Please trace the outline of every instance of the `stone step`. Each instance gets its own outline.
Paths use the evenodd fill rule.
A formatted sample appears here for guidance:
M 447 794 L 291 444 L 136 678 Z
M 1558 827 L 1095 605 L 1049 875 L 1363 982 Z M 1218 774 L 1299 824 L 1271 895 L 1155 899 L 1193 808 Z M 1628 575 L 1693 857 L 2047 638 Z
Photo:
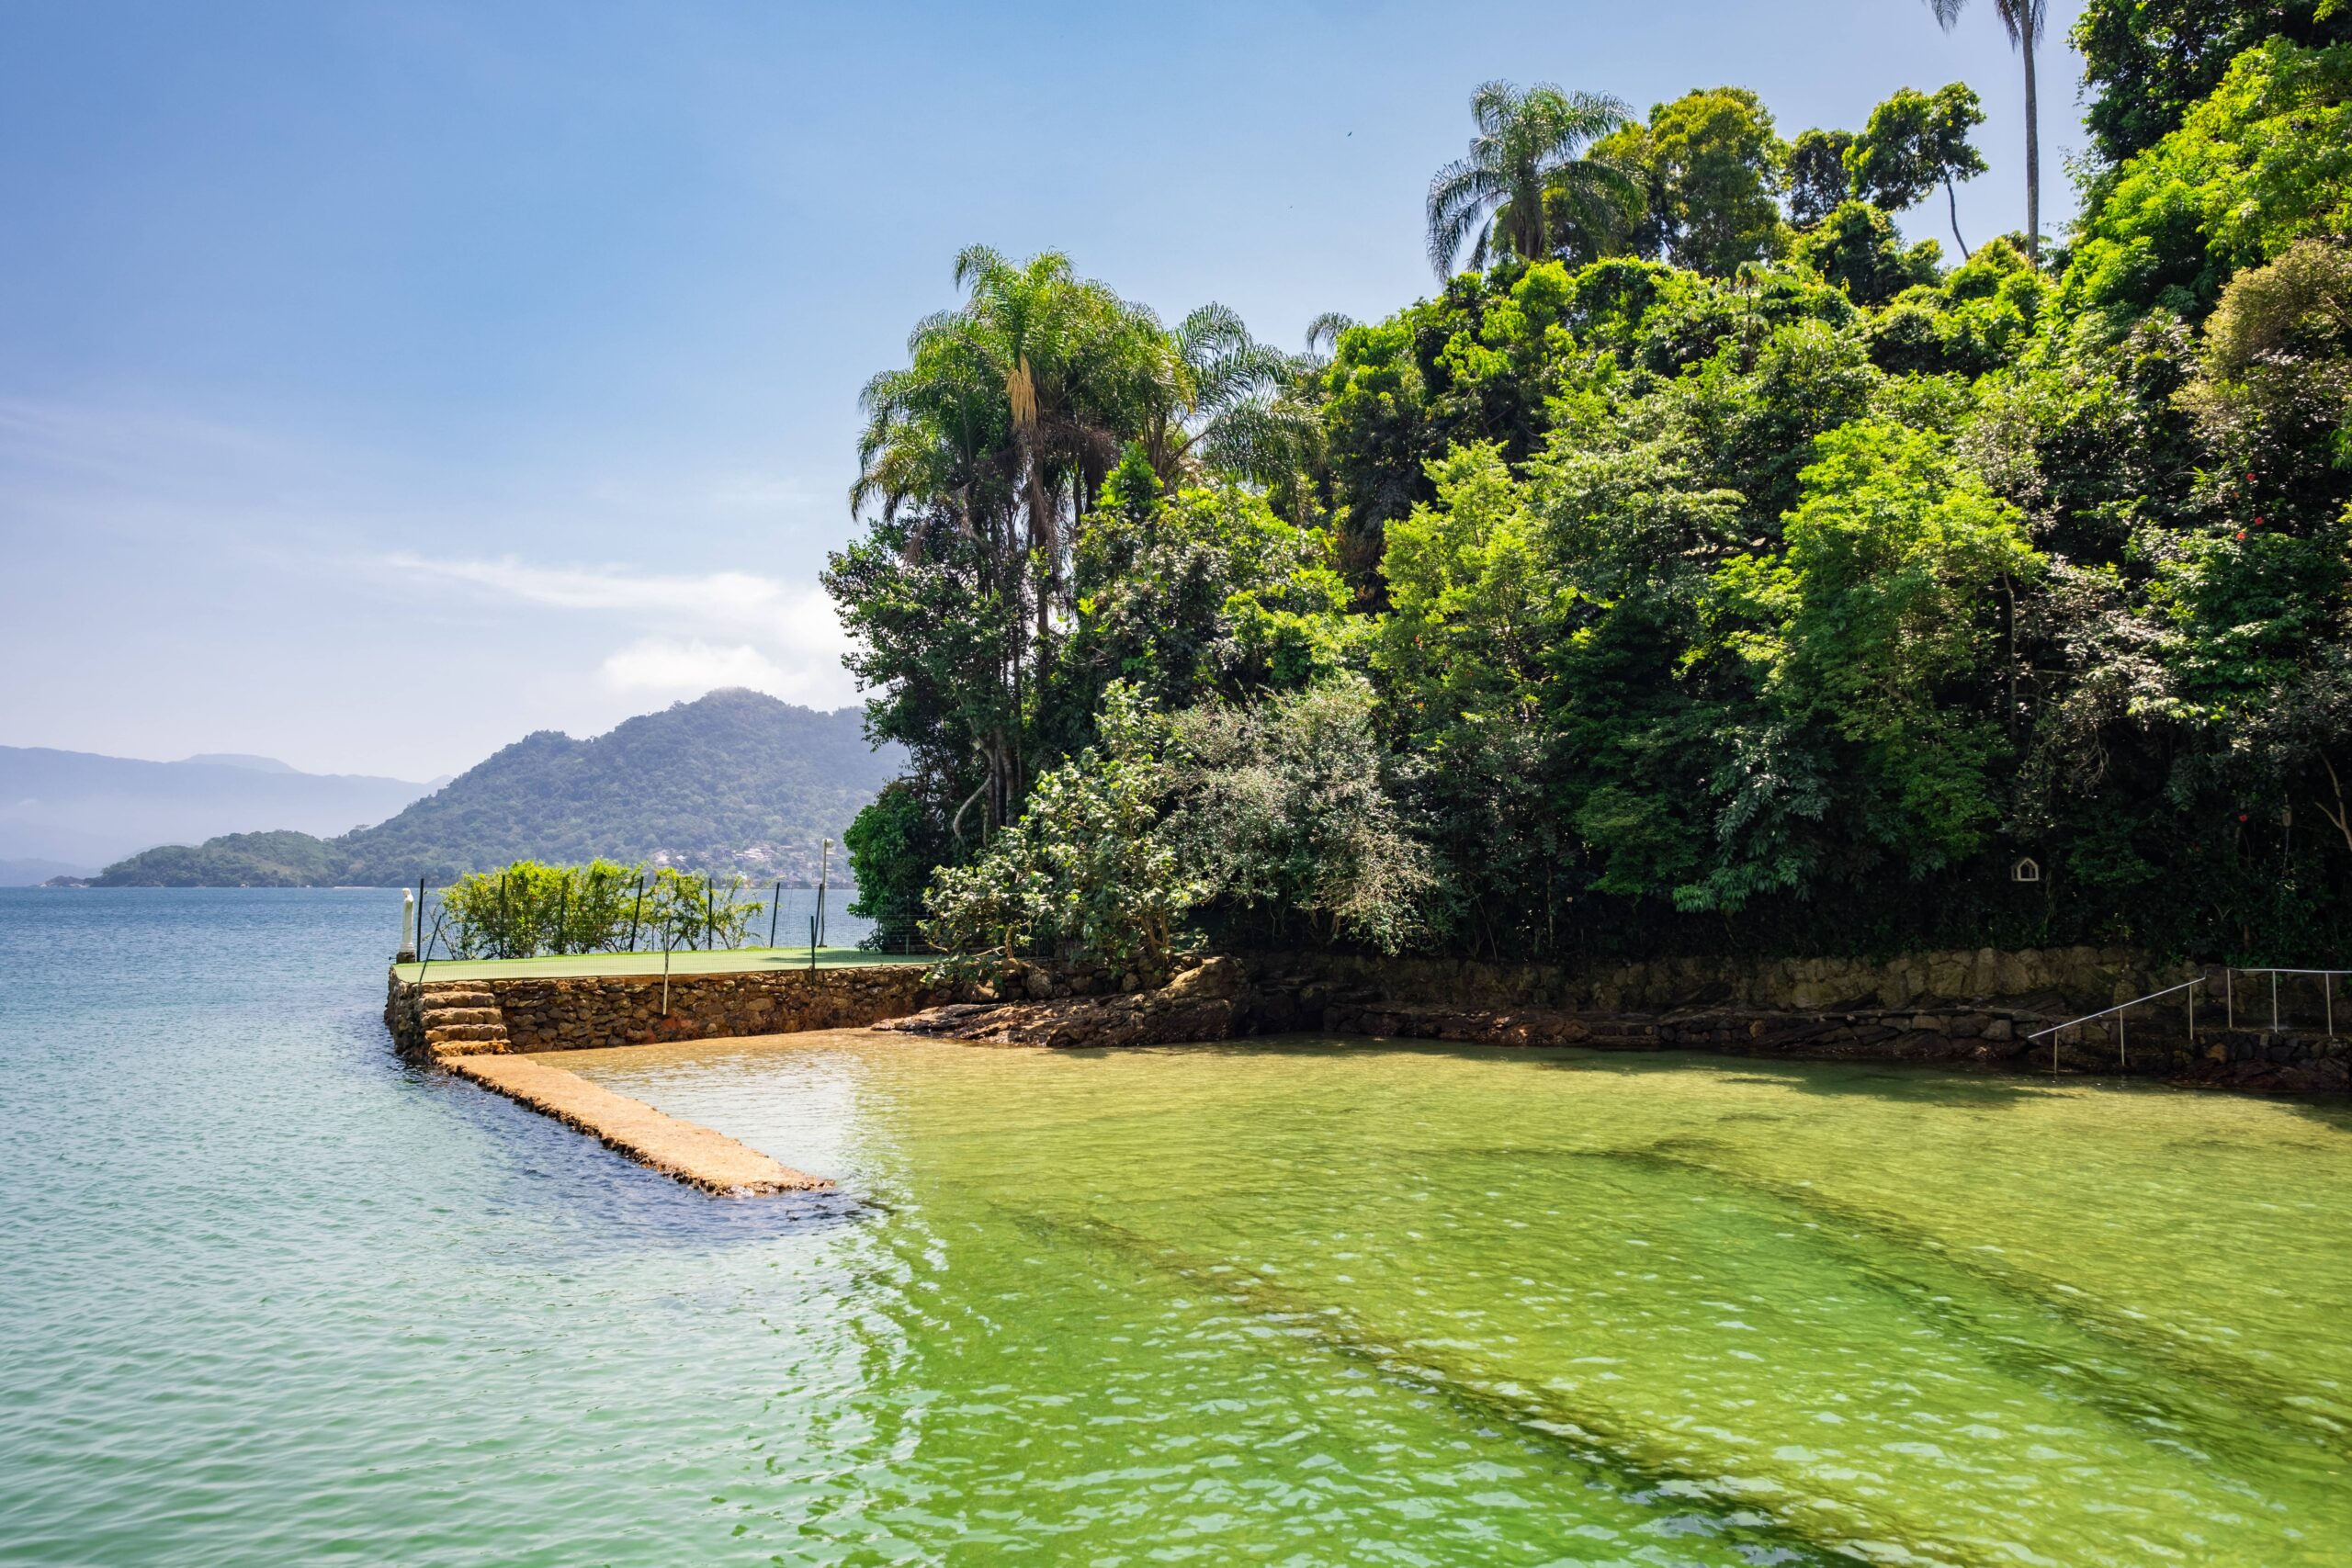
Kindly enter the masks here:
M 508 1039 L 508 1032 L 503 1024 L 474 1023 L 428 1025 L 424 1032 L 427 1044 L 431 1045 L 448 1041 L 479 1041 L 492 1040 L 503 1043 Z
M 423 1010 L 421 1016 L 427 1028 L 442 1025 L 472 1024 L 504 1024 L 503 1013 L 498 1007 L 458 1006 L 428 1006 Z
M 427 1009 L 444 1006 L 491 1007 L 497 1005 L 495 994 L 487 988 L 446 989 L 436 987 L 426 990 L 420 1004 Z
M 508 1054 L 508 1043 L 503 1039 L 493 1040 L 461 1040 L 428 1043 L 427 1053 L 432 1059 L 440 1060 L 453 1057 Z

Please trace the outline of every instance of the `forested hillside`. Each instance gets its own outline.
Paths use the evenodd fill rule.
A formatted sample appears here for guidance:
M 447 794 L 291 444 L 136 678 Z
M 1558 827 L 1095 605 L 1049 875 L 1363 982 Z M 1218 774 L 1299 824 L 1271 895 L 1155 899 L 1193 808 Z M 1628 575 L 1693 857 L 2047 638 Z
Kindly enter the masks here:
M 602 857 L 814 883 L 820 837 L 835 839 L 888 779 L 898 759 L 869 748 L 855 709 L 820 714 L 745 690 L 718 692 L 625 722 L 605 735 L 582 741 L 550 730 L 524 738 L 381 824 L 322 841 L 297 833 L 251 834 L 150 851 L 107 869 L 97 882 L 109 886 L 198 886 L 397 885 L 424 876 L 438 886 L 463 874 L 526 858 L 567 863 Z
M 1863 127 L 1784 132 L 1754 93 L 1710 88 L 1638 115 L 1599 92 L 1480 87 L 1470 153 L 1432 181 L 1427 220 L 1439 291 L 1378 322 L 1317 321 L 1301 355 L 1269 347 L 1216 306 L 1170 325 L 1050 254 L 1023 262 L 974 249 L 955 265 L 963 304 L 920 325 L 907 363 L 868 386 L 859 540 L 835 557 L 828 581 L 854 636 L 876 731 L 905 743 L 911 766 L 853 830 L 867 910 L 959 946 L 1046 944 L 1152 960 L 1193 931 L 1504 956 L 2109 942 L 2276 964 L 2352 952 L 2352 7 L 2092 0 L 2077 30 L 2094 143 L 2073 233 L 1903 242 L 1890 217 L 1984 169 L 1969 141 L 1984 106 L 1965 84 L 1889 93 Z

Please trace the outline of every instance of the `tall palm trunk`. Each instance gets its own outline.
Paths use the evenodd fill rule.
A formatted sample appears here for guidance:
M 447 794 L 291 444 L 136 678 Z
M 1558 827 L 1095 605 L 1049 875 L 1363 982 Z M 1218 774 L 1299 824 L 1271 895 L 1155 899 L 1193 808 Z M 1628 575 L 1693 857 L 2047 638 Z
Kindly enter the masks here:
M 2039 265 L 2040 214 L 2040 179 L 2037 88 L 2033 28 L 2026 27 L 2018 28 L 2018 41 L 2024 65 L 2024 104 L 2026 125 L 2028 216 L 2027 232 L 2029 255 Z
M 1521 189 L 1513 201 L 1513 243 L 1521 260 L 1531 263 L 1544 259 L 1547 252 L 1545 238 L 1544 192 L 1539 172 L 1530 171 L 1535 177 L 1521 183 Z
M 2040 253 L 2040 165 L 2038 119 L 2038 90 L 2035 51 L 2044 23 L 2046 0 L 1995 0 L 1996 13 L 2006 31 L 2023 57 L 2028 206 L 2026 239 L 2029 254 L 2038 266 Z M 1942 29 L 1950 33 L 1963 12 L 1969 0 L 1926 0 Z
M 1059 587 L 1059 549 L 1057 518 L 1046 486 L 1039 425 L 1039 402 L 1035 376 L 1025 353 L 1007 378 L 1006 389 L 1024 472 L 1030 549 L 1040 558 L 1036 564 L 1035 649 L 1042 682 L 1050 633 L 1050 610 Z

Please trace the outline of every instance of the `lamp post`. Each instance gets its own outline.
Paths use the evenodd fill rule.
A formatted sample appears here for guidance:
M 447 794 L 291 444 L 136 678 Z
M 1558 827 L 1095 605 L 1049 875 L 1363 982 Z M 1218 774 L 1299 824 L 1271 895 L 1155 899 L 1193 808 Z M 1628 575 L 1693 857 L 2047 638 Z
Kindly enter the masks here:
M 830 838 L 820 838 L 820 871 L 818 893 L 815 937 L 811 945 L 821 944 L 822 938 L 831 842 Z

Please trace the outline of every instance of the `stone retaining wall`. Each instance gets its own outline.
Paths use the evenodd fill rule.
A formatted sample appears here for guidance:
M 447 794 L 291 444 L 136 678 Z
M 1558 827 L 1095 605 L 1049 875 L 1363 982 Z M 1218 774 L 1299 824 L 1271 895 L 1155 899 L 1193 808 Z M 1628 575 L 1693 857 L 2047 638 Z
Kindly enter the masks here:
M 1062 1046 L 1142 1044 L 1302 1030 L 1502 1044 L 1577 1044 L 1616 1049 L 1697 1049 L 1760 1055 L 1961 1062 L 2048 1070 L 2052 1043 L 2027 1037 L 2049 1025 L 2204 975 L 2192 1043 L 2184 996 L 2132 1010 L 2120 1051 L 2111 1021 L 2080 1025 L 2058 1036 L 2054 1063 L 2064 1071 L 2148 1074 L 2239 1088 L 2301 1089 L 2352 1086 L 2352 1049 L 2309 1021 L 2277 1032 L 2250 1026 L 2267 1021 L 2267 997 L 2242 1009 L 2241 1029 L 2224 1030 L 2222 970 L 2155 964 L 2125 949 L 2071 948 L 2039 952 L 1929 953 L 1885 960 L 1667 960 L 1586 968 L 1319 953 L 1257 953 L 1221 958 L 1137 993 L 1103 976 L 1026 964 L 989 983 L 933 984 L 917 964 L 672 976 L 665 1014 L 660 976 L 495 979 L 391 985 L 385 1020 L 404 1050 L 434 1055 L 533 1052 L 852 1027 L 906 1018 L 910 1031 L 961 1038 Z
M 919 964 L 878 964 L 820 969 L 669 976 L 666 1005 L 662 976 L 512 977 L 416 983 L 391 977 L 385 1018 L 398 1045 L 413 1055 L 426 1051 L 426 1015 L 448 1000 L 470 1001 L 484 994 L 503 1021 L 503 1039 L 492 1051 L 537 1052 L 856 1027 L 910 1013 L 945 998 Z
M 1623 1050 L 1690 1049 L 1744 1055 L 1972 1064 L 2023 1070 L 2161 1076 L 2183 1081 L 2265 1089 L 2340 1089 L 2352 1085 L 2352 1049 L 2315 1026 L 2256 1029 L 2267 1011 L 2245 997 L 2238 1030 L 2225 1028 L 2222 970 L 2160 966 L 2120 950 L 2076 948 L 2052 952 L 1922 953 L 1877 964 L 1856 960 L 1744 961 L 1672 960 L 1593 969 L 1288 953 L 1220 956 L 1184 973 L 1161 990 L 1104 995 L 1098 977 L 1030 967 L 978 995 L 888 1027 L 972 1041 L 1076 1048 L 1153 1044 L 1300 1031 L 1507 1045 L 1571 1045 Z M 2039 1031 L 2201 975 L 2207 979 L 2191 1039 L 2186 993 L 2131 1011 L 2119 1042 L 2112 1020 L 2077 1025 L 2036 1041 Z
M 2278 1031 L 2266 1028 L 2268 995 L 2238 997 L 2237 1029 L 2225 1028 L 2224 972 L 2218 966 L 2155 964 L 2126 949 L 1928 953 L 1887 959 L 1676 960 L 1584 968 L 1295 953 L 1254 955 L 1243 1027 L 1253 1032 L 1299 1029 L 1504 1044 L 1582 1044 L 1603 1049 L 1692 1049 L 1759 1055 L 1977 1063 L 2022 1069 L 2156 1076 L 2226 1087 L 2294 1090 L 2352 1088 L 2352 1045 L 2321 1029 L 2315 993 Z M 2027 1038 L 2052 1025 L 2200 977 L 2192 1040 L 2187 992 L 2129 1011 L 2120 1042 L 2113 1019 L 2074 1026 L 2040 1041 Z
M 2196 976 L 2198 965 L 2159 964 L 2131 949 L 2079 946 L 2043 950 L 1953 950 L 1869 958 L 1668 958 L 1622 964 L 1547 964 L 1333 954 L 1244 955 L 1254 966 L 1272 971 L 1309 971 L 1329 984 L 1371 986 L 1394 998 L 1500 1007 L 1540 1007 L 1611 1013 L 1715 1007 L 1804 1010 L 1946 1007 L 1996 998 L 2032 999 L 2061 1018 L 2103 1008 Z

